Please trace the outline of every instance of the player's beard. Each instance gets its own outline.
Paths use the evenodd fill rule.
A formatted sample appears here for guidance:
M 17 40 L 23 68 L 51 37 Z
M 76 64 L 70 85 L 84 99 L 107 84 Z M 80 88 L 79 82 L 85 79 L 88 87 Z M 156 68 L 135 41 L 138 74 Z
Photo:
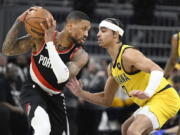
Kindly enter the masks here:
M 72 43 L 76 43 L 74 44 L 78 46 L 81 45 L 78 41 L 78 40 L 73 37 L 70 39 L 74 42 Z

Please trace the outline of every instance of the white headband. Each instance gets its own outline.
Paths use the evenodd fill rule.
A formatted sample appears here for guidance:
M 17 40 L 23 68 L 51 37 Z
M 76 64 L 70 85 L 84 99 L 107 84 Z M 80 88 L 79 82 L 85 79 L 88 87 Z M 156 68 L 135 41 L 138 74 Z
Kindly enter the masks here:
M 99 27 L 105 27 L 114 31 L 117 31 L 121 37 L 122 35 L 123 37 L 124 31 L 124 30 L 118 26 L 108 21 L 103 20 L 102 22 L 101 20 L 101 24 L 100 22 Z

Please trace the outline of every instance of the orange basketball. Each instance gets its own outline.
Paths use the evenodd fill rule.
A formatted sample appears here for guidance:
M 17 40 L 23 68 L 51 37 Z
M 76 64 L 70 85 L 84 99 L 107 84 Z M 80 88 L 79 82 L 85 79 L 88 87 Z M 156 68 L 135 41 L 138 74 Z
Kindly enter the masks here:
M 47 18 L 53 18 L 52 14 L 47 10 L 43 8 L 40 7 L 35 10 L 33 10 L 26 16 L 25 23 L 25 28 L 28 34 L 30 34 L 32 37 L 37 38 L 42 38 L 44 36 L 44 32 L 40 25 L 40 23 L 46 24 L 44 25 L 47 26 L 46 19 Z

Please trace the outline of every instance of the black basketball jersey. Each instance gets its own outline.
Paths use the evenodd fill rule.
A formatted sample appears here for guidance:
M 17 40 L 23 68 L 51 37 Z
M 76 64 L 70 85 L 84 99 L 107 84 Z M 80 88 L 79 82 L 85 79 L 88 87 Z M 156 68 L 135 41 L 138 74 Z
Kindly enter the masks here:
M 56 77 L 51 67 L 50 59 L 49 58 L 48 51 L 46 48 L 46 44 L 43 42 L 38 52 L 33 52 L 31 58 L 30 70 L 30 74 L 32 81 L 39 85 L 42 89 L 49 93 L 53 94 L 57 94 L 61 92 L 65 84 L 65 83 L 58 84 L 57 81 Z M 62 60 L 65 64 L 71 60 L 75 52 L 81 48 L 83 47 L 81 46 L 77 46 L 74 44 L 72 44 L 69 48 L 69 49 L 62 51 L 57 51 Z

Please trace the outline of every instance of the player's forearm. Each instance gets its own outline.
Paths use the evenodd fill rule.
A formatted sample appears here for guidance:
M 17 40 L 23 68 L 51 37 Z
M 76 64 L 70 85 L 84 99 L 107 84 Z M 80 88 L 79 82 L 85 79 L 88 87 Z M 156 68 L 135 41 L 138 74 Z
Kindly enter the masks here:
M 23 25 L 23 23 L 17 20 L 16 20 L 12 27 L 11 28 L 6 36 L 5 40 L 2 47 L 2 52 L 6 55 L 8 55 L 11 50 L 15 47 L 17 38 L 18 38 L 18 34 L 20 33 L 22 25 Z
M 67 67 L 58 54 L 56 50 L 55 46 L 53 42 L 47 42 L 46 45 L 47 43 L 47 48 L 48 52 L 51 65 L 53 71 L 57 79 L 57 83 L 61 83 L 67 81 L 69 78 L 69 71 Z
M 111 106 L 112 105 L 112 101 L 108 98 L 106 96 L 104 92 L 96 93 L 91 93 L 84 90 L 81 91 L 79 96 L 85 100 L 94 104 L 105 106 Z
M 153 96 L 155 92 L 155 91 L 158 87 L 160 83 L 163 78 L 164 73 L 162 71 L 158 70 L 153 70 L 152 72 L 151 70 L 149 81 L 145 91 L 144 91 L 148 96 L 149 98 Z
M 77 76 L 80 70 L 80 68 L 79 68 L 72 62 L 68 62 L 66 65 L 68 66 L 69 72 L 69 79 L 71 79 L 73 77 Z
M 164 74 L 165 78 L 168 78 L 172 70 L 173 70 L 176 63 L 176 60 L 174 60 L 170 58 L 168 61 L 166 66 L 165 67 Z

